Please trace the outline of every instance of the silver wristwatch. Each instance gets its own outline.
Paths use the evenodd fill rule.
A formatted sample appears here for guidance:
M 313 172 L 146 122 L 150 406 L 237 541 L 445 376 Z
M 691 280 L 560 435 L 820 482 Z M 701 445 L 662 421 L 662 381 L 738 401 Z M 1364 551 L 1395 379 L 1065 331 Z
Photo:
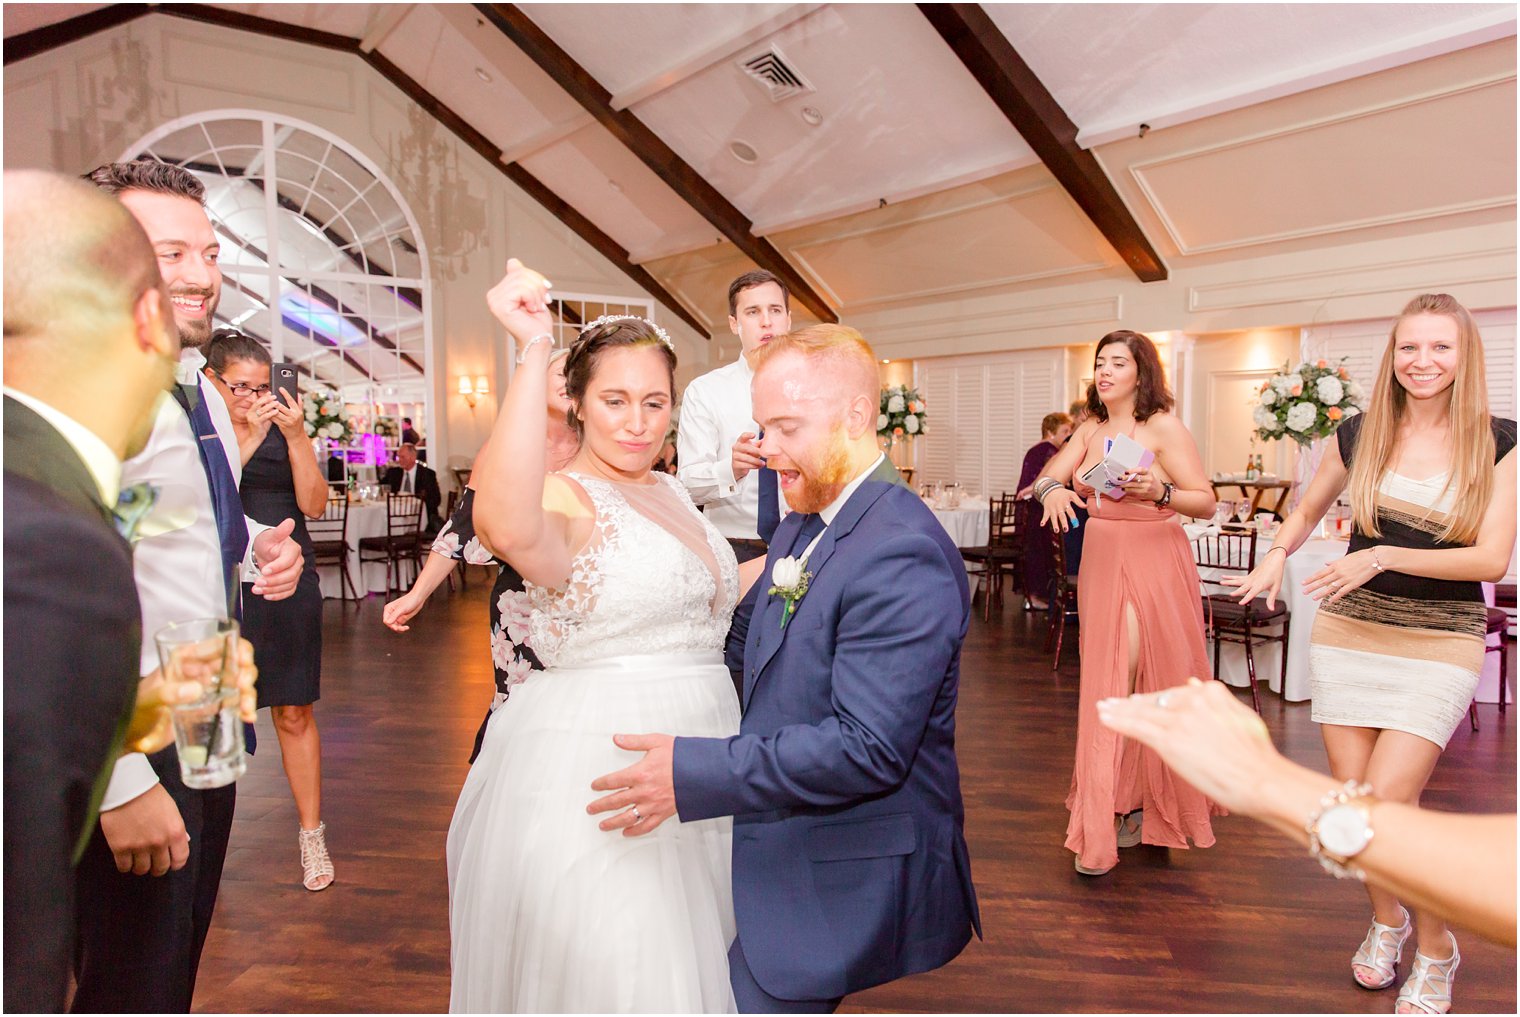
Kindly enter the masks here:
M 1310 852 L 1327 871 L 1339 878 L 1365 879 L 1365 872 L 1348 863 L 1368 846 L 1374 835 L 1370 815 L 1372 786 L 1351 780 L 1341 787 L 1328 793 L 1322 798 L 1316 811 L 1309 816 L 1305 828 L 1309 836 Z

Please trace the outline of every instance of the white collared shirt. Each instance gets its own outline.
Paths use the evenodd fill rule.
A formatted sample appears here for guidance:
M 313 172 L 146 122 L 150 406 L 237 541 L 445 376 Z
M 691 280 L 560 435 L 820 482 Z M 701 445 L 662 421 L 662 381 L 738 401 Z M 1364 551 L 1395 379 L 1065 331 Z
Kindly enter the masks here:
M 140 539 L 134 549 L 134 573 L 143 620 L 140 673 L 146 676 L 160 665 L 154 635 L 173 622 L 228 615 L 227 577 L 222 574 L 221 546 L 210 489 L 200 457 L 199 442 L 187 414 L 167 392 L 157 404 L 152 431 L 143 450 L 122 465 L 121 484 L 149 483 L 159 490 L 155 512 L 183 522 L 180 526 Z M 225 450 L 235 481 L 240 481 L 242 462 L 229 411 L 216 387 L 203 383 L 204 357 L 198 350 L 186 349 L 175 372 L 181 384 L 197 384 Z M 147 792 L 158 780 L 145 756 L 133 752 L 119 758 L 100 808 L 106 812 Z M 245 567 L 252 564 L 252 538 L 267 527 L 246 519 L 251 537 Z
M 732 465 L 732 445 L 746 432 L 758 433 L 760 429 L 753 418 L 751 387 L 753 372 L 743 356 L 734 363 L 720 367 L 691 381 L 683 394 L 679 418 L 677 475 L 696 505 L 703 506 L 707 517 L 725 538 L 758 540 L 759 474 L 755 469 L 736 481 Z
M 115 508 L 120 492 L 122 469 L 121 461 L 104 440 L 87 427 L 56 408 L 30 395 L 6 386 L 2 393 L 35 412 L 56 430 L 81 459 L 96 485 L 103 504 L 109 509 Z
M 867 469 L 852 480 L 828 506 L 820 510 L 819 514 L 826 526 L 831 524 L 848 500 L 867 478 L 876 471 L 886 456 L 882 453 L 871 464 Z

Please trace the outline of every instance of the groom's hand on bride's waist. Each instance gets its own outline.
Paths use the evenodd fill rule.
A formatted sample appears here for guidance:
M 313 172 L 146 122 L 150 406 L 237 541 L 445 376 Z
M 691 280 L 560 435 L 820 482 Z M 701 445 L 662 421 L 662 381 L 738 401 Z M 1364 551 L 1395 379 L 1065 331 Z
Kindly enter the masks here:
M 677 812 L 673 784 L 673 736 L 662 734 L 616 735 L 613 742 L 622 749 L 646 753 L 640 761 L 622 770 L 602 776 L 592 782 L 592 790 L 613 792 L 595 800 L 586 809 L 592 815 L 612 813 L 598 825 L 605 831 L 622 830 L 624 836 L 639 836 L 650 832 Z

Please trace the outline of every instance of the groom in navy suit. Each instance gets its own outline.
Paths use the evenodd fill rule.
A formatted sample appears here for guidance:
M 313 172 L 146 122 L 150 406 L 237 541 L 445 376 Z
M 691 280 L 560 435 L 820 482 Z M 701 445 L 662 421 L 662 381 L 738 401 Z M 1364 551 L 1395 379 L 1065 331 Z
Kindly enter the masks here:
M 755 419 L 765 428 L 762 449 L 792 510 L 773 537 L 765 572 L 737 608 L 728 644 L 730 668 L 742 668 L 743 720 L 739 736 L 721 739 L 620 734 L 620 747 L 647 752 L 638 764 L 594 781 L 593 789 L 613 792 L 592 804 L 591 812 L 614 812 L 601 825 L 636 837 L 674 815 L 687 821 L 734 816 L 733 885 L 738 935 L 729 952 L 731 978 L 740 1012 L 833 1012 L 846 994 L 943 965 L 960 952 L 980 925 L 966 844 L 954 735 L 960 654 L 969 619 L 968 588 L 960 554 L 947 534 L 877 449 L 878 380 L 875 354 L 855 330 L 824 324 L 773 340 L 760 353 L 753 385 Z M 799 560 L 807 584 L 789 582 L 784 557 Z

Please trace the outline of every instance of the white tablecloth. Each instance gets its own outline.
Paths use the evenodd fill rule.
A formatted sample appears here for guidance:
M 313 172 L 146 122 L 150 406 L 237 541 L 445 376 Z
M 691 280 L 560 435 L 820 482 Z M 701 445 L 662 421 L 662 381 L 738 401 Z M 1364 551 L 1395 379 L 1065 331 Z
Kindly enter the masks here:
M 361 572 L 359 564 L 359 540 L 369 537 L 384 537 L 387 532 L 387 507 L 384 501 L 372 502 L 357 502 L 350 505 L 348 510 L 347 533 L 348 554 L 347 568 L 355 590 L 361 597 L 371 593 L 386 593 L 388 584 L 387 566 L 383 563 L 365 563 Z M 320 587 L 324 597 L 336 598 L 342 595 L 341 577 L 336 566 L 323 566 L 318 569 Z M 403 571 L 402 582 L 408 577 Z
M 1348 545 L 1347 540 L 1330 539 L 1309 539 L 1287 560 L 1280 595 L 1288 607 L 1290 620 L 1286 690 L 1280 678 L 1282 671 L 1282 644 L 1254 644 L 1253 653 L 1258 681 L 1268 678 L 1272 690 L 1281 694 L 1289 701 L 1301 701 L 1310 699 L 1309 668 L 1309 640 L 1319 603 L 1303 592 L 1302 583 L 1330 562 L 1344 555 Z M 1219 677 L 1229 684 L 1244 688 L 1249 683 L 1244 646 L 1227 642 L 1221 648 Z M 1228 589 L 1207 583 L 1223 574 L 1219 570 L 1200 567 L 1199 572 L 1206 593 L 1226 593 Z M 1258 540 L 1258 560 L 1269 544 L 1264 540 Z M 1212 664 L 1212 643 L 1208 648 Z
M 939 509 L 929 504 L 930 509 L 958 547 L 979 547 L 989 544 L 990 510 L 987 500 L 979 499 L 974 502 L 965 502 L 957 509 Z

